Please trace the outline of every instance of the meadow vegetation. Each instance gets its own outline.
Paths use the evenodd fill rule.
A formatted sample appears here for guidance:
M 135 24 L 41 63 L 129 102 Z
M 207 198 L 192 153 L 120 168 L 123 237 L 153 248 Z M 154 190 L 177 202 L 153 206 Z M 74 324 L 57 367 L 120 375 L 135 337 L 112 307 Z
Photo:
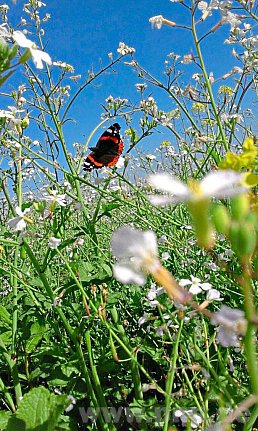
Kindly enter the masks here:
M 258 61 L 256 5 L 251 1 L 180 1 L 182 9 L 188 17 L 187 23 L 176 23 L 160 15 L 149 19 L 154 31 L 163 32 L 162 26 L 169 26 L 174 38 L 178 28 L 192 33 L 195 50 L 182 56 L 168 52 L 162 78 L 156 77 L 141 65 L 134 49 L 121 42 L 116 53 L 108 53 L 106 65 L 86 76 L 76 75 L 72 66 L 62 61 L 54 62 L 44 48 L 49 37 L 44 31 L 44 25 L 50 18 L 45 3 L 31 0 L 24 5 L 22 21 L 13 29 L 8 18 L 13 5 L 0 5 L 0 66 L 1 102 L 0 111 L 1 155 L 0 310 L 0 430 L 13 431 L 110 430 L 204 430 L 208 431 L 255 430 L 258 411 L 258 369 L 256 353 L 256 334 L 258 319 L 255 303 L 257 268 L 257 149 L 255 112 Z M 112 72 L 119 63 L 134 73 L 138 97 L 133 101 L 111 96 L 102 103 L 103 115 L 92 126 L 92 132 L 83 144 L 69 145 L 66 140 L 66 127 L 74 103 L 108 71 Z M 89 147 L 94 146 L 104 130 L 121 119 L 128 126 L 120 132 L 126 149 L 115 167 L 83 172 L 83 164 Z M 207 72 L 202 50 L 203 42 L 226 26 L 228 30 L 228 42 L 236 65 L 223 76 Z M 171 109 L 163 111 L 152 94 L 153 89 L 169 99 Z M 153 151 L 143 152 L 142 143 L 154 138 L 157 144 Z M 213 13 L 219 21 L 207 33 L 202 30 Z M 10 92 L 17 75 L 22 76 L 23 83 Z M 170 138 L 162 141 L 162 130 Z

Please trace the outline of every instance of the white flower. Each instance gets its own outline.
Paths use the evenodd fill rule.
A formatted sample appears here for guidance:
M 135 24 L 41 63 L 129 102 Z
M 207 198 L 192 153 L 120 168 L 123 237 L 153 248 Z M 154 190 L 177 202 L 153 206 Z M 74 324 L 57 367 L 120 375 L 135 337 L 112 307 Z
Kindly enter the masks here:
M 160 287 L 157 288 L 156 284 L 154 283 L 152 283 L 150 289 L 147 293 L 146 296 L 148 301 L 150 305 L 157 305 L 158 301 L 154 301 L 157 297 L 158 296 L 164 293 L 164 289 Z M 155 303 L 155 304 L 152 303 L 156 302 Z
M 198 294 L 198 293 L 202 292 L 202 290 L 206 291 L 211 289 L 211 287 L 212 287 L 210 283 L 202 283 L 200 279 L 192 275 L 190 276 L 191 280 L 187 279 L 184 279 L 180 280 L 179 285 L 183 287 L 190 285 L 190 287 L 189 292 L 194 295 Z
M 123 167 L 125 162 L 125 158 L 122 156 L 120 156 L 116 164 L 116 168 L 118 168 L 118 169 Z
M 211 289 L 207 291 L 206 299 L 209 301 L 224 301 L 222 300 L 225 299 L 220 297 L 220 292 L 216 289 Z
M 171 256 L 170 255 L 168 252 L 163 252 L 161 256 L 162 258 L 162 260 L 166 260 L 170 259 Z
M 66 199 L 66 195 L 64 194 L 58 194 L 58 191 L 56 190 L 52 190 L 48 193 L 50 194 L 44 194 L 43 199 L 52 207 L 54 207 L 56 203 L 63 207 L 67 205 Z
M 54 237 L 50 237 L 49 240 L 49 248 L 54 250 L 55 249 L 60 245 L 61 241 L 62 240 Z
M 10 33 L 8 29 L 6 27 L 7 24 L 5 23 L 0 25 L 0 42 L 4 45 L 6 45 L 6 40 L 4 40 L 8 37 L 10 37 Z
M 73 407 L 76 403 L 76 399 L 71 395 L 68 395 L 68 399 L 70 400 L 70 404 L 69 405 L 65 410 L 66 412 L 70 412 L 73 408 Z
M 121 42 L 119 42 L 119 46 L 117 50 L 118 53 L 124 56 L 124 55 L 129 54 L 131 54 L 135 52 L 135 49 L 132 47 L 127 46 L 125 43 Z
M 138 319 L 138 325 L 140 326 L 144 324 L 146 321 L 147 323 L 148 317 L 149 319 L 149 314 L 145 312 L 144 312 L 143 316 Z
M 67 71 L 73 73 L 74 73 L 74 67 L 71 65 L 65 62 L 59 61 L 55 61 L 57 62 L 53 62 L 53 65 L 58 67 L 62 70 Z
M 180 421 L 183 427 L 186 427 L 189 420 L 190 422 L 190 427 L 196 429 L 194 428 L 198 428 L 198 427 L 203 421 L 202 417 L 196 413 L 196 408 L 192 408 L 188 410 L 179 410 L 179 409 L 174 412 L 174 419 L 176 423 L 178 423 L 180 419 Z
M 32 59 L 37 69 L 43 69 L 43 61 L 51 66 L 52 62 L 50 57 L 47 53 L 37 49 L 36 45 L 30 40 L 20 31 L 14 31 L 12 36 L 15 42 L 21 47 L 29 49 Z
M 27 224 L 27 222 L 31 221 L 26 216 L 26 215 L 30 210 L 31 209 L 27 208 L 23 211 L 21 209 L 18 205 L 15 209 L 16 215 L 17 213 L 17 217 L 11 218 L 7 223 L 9 227 L 15 231 L 21 231 L 25 229 Z
M 218 312 L 212 313 L 211 320 L 212 325 L 219 325 L 217 333 L 217 339 L 220 344 L 225 347 L 231 346 L 238 347 L 239 345 L 239 335 L 243 335 L 245 333 L 247 321 L 244 318 L 244 311 L 237 309 L 232 309 L 226 306 L 222 306 Z
M 139 83 L 135 84 L 135 85 L 137 89 L 137 91 L 143 92 L 147 87 L 147 84 L 145 83 Z
M 144 232 L 134 229 L 128 225 L 117 230 L 114 234 L 111 243 L 111 249 L 114 256 L 118 259 L 118 263 L 113 266 L 113 273 L 115 278 L 119 281 L 125 284 L 134 283 L 142 286 L 145 282 L 147 274 L 151 274 L 155 281 L 165 289 L 169 297 L 182 303 L 186 302 L 191 298 L 190 294 L 178 285 L 169 271 L 162 267 L 158 257 L 158 252 L 156 235 L 151 231 Z
M 157 15 L 159 16 L 154 16 L 149 19 L 149 21 L 151 24 L 152 28 L 156 28 L 155 27 L 158 29 L 161 29 L 164 19 L 162 15 Z
M 231 12 L 226 9 L 222 11 L 222 21 L 226 23 L 229 23 L 231 27 L 231 31 L 236 29 L 241 23 L 240 17 L 238 15 Z
M 156 159 L 156 156 L 152 154 L 148 154 L 145 156 L 147 160 L 151 161 Z
M 214 171 L 206 175 L 199 183 L 194 180 L 191 180 L 188 186 L 176 178 L 166 173 L 160 173 L 149 176 L 149 184 L 162 192 L 168 193 L 165 195 L 156 195 L 150 197 L 150 201 L 155 205 L 161 206 L 166 204 L 183 202 L 188 201 L 196 202 L 213 197 L 220 198 L 224 198 L 236 195 L 244 192 L 246 189 L 242 183 L 243 179 L 243 174 L 233 171 L 222 170 L 220 171 Z
M 135 283 L 141 285 L 145 284 L 145 273 L 152 272 L 155 268 L 159 267 L 158 252 L 156 238 L 155 234 L 151 231 L 141 232 L 143 231 L 136 230 L 128 226 L 126 226 L 117 230 L 114 234 L 112 239 L 111 248 L 113 255 L 118 258 L 121 262 L 113 266 L 113 272 L 116 279 L 124 284 Z

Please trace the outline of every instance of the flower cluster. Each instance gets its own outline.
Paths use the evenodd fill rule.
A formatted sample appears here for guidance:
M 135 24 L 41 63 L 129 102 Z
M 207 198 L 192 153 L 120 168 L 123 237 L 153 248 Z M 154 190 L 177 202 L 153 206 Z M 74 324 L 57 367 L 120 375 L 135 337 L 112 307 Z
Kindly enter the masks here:
M 120 42 L 118 47 L 117 52 L 123 56 L 127 55 L 128 54 L 133 54 L 135 51 L 136 50 L 132 47 L 127 46 L 124 42 Z

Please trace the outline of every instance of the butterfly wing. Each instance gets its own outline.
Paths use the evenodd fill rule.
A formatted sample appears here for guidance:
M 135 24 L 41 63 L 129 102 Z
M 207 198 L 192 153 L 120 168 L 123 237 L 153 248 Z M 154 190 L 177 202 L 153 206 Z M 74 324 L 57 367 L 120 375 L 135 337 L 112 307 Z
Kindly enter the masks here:
M 119 133 L 120 127 L 118 123 L 116 123 L 111 126 L 102 134 L 97 143 L 95 147 L 91 147 L 92 152 L 86 157 L 84 165 L 84 170 L 90 171 L 94 168 L 100 168 L 104 166 L 114 166 L 117 162 L 119 158 L 123 151 L 124 146 Z

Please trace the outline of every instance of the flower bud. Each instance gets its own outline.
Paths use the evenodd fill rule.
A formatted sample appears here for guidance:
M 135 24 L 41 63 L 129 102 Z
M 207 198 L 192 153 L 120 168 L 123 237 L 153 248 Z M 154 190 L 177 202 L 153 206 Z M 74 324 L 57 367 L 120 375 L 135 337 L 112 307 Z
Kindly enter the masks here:
M 29 125 L 29 118 L 30 117 L 26 116 L 21 120 L 20 125 L 22 129 L 26 129 Z

